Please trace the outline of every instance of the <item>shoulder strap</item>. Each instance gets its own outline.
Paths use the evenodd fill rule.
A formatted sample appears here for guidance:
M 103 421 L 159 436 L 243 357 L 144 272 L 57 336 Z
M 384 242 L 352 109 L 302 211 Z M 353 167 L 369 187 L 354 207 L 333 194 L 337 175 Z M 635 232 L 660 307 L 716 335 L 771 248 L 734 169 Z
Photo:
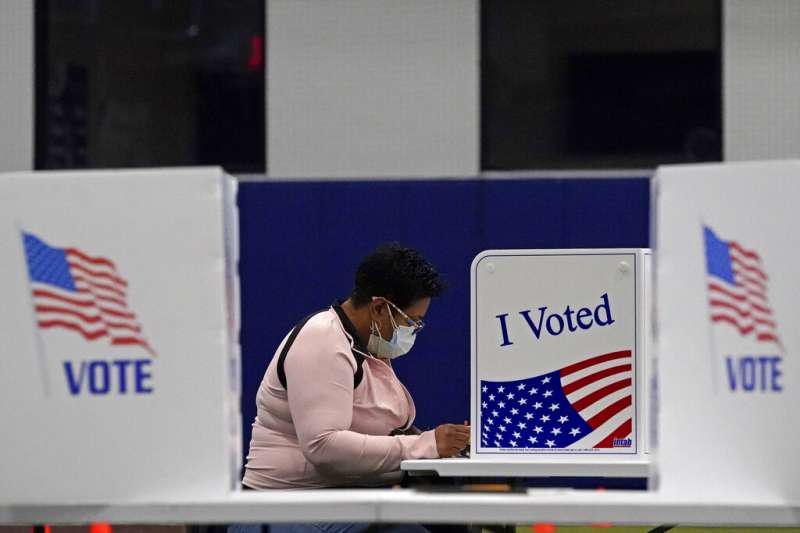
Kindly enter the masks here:
M 285 368 L 285 361 L 289 351 L 300 331 L 311 318 L 325 310 L 317 311 L 307 316 L 303 319 L 294 327 L 282 349 L 279 355 L 277 366 L 278 379 L 285 390 L 288 390 Z M 356 361 L 357 369 L 354 375 L 354 388 L 358 387 L 363 377 L 363 367 L 364 355 L 354 351 L 353 355 Z

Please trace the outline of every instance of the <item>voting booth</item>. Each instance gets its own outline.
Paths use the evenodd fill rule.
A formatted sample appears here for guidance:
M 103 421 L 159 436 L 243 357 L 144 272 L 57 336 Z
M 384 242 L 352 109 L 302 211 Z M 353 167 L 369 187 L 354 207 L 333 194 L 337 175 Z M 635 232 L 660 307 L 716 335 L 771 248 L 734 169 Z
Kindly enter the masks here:
M 800 439 L 800 418 L 795 407 L 800 399 L 799 330 L 795 324 L 800 286 L 797 264 L 800 236 L 797 230 L 797 202 L 800 197 L 800 161 L 778 161 L 719 165 L 661 166 L 654 179 L 652 192 L 656 263 L 656 343 L 659 417 L 656 454 L 659 492 L 691 498 L 749 502 L 777 501 L 797 506 L 800 501 L 800 458 L 797 444 Z
M 577 457 L 643 458 L 646 450 L 643 427 L 645 373 L 643 352 L 644 326 L 644 256 L 642 250 L 511 250 L 482 252 L 472 264 L 472 451 L 474 457 Z
M 441 461 L 427 467 L 443 475 L 647 477 L 648 473 L 647 447 L 646 294 L 646 259 L 649 266 L 649 249 L 549 249 L 545 250 L 493 250 L 480 253 L 471 266 L 471 415 L 472 429 L 469 462 Z M 406 461 L 403 468 L 425 469 L 426 461 Z
M 0 458 L 0 504 L 89 503 L 207 497 L 227 494 L 237 484 L 240 461 L 239 372 L 236 183 L 219 168 L 15 173 L 0 175 L 0 242 L 4 251 L 0 269 L 3 304 L 0 308 L 0 425 L 3 434 Z

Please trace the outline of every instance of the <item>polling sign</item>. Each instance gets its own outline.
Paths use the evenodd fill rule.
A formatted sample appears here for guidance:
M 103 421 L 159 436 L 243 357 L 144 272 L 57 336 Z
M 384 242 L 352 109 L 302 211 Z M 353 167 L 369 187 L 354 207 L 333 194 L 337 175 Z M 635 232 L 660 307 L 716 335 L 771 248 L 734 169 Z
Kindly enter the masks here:
M 0 335 L 3 340 L 0 361 L 0 423 L 4 434 L 0 464 L 0 503 L 74 503 L 219 496 L 234 488 L 238 474 L 241 431 L 238 412 L 238 299 L 235 182 L 218 168 L 193 169 L 11 173 L 0 175 L 0 245 L 3 251 L 0 279 L 4 301 L 0 309 Z
M 800 461 L 797 454 L 800 426 L 795 406 L 800 398 L 800 369 L 797 358 L 800 330 L 795 326 L 800 285 L 797 272 L 797 251 L 800 247 L 800 233 L 794 230 L 797 220 L 797 199 L 800 195 L 800 161 L 779 161 L 712 165 L 661 166 L 655 175 L 652 194 L 656 281 L 655 289 L 656 343 L 659 415 L 657 461 L 660 490 L 691 497 L 716 497 L 800 502 Z
M 592 250 L 497 250 L 481 252 L 473 261 L 471 270 L 472 370 L 472 457 L 500 455 L 506 458 L 551 455 L 641 457 L 645 452 L 643 433 L 644 393 L 643 351 L 644 327 L 644 252 L 640 249 L 600 249 Z

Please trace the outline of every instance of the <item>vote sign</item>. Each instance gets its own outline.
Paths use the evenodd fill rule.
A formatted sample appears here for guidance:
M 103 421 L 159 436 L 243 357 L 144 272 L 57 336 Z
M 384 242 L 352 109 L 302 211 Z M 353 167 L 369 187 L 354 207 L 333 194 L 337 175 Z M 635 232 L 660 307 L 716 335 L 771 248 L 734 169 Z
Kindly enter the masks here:
M 565 455 L 639 456 L 644 452 L 641 435 L 643 372 L 639 371 L 642 336 L 643 252 L 636 249 L 608 250 L 502 250 L 481 252 L 472 263 L 472 373 L 473 453 L 477 456 L 497 454 L 506 456 Z
M 796 269 L 800 235 L 794 229 L 797 218 L 796 198 L 800 195 L 800 161 L 781 161 L 712 165 L 665 166 L 658 169 L 653 186 L 656 271 L 657 335 L 656 344 L 659 389 L 658 466 L 661 490 L 696 498 L 735 498 L 750 501 L 775 500 L 800 502 L 800 460 L 797 456 L 800 423 L 795 406 L 800 398 L 800 369 L 796 355 L 800 340 L 800 331 L 795 325 L 800 287 Z
M 0 265 L 0 283 L 4 300 L 0 310 L 0 335 L 3 340 L 0 361 L 0 423 L 4 435 L 0 464 L 0 503 L 106 502 L 145 498 L 152 501 L 226 494 L 237 482 L 240 433 L 238 411 L 238 313 L 236 272 L 234 183 L 218 168 L 198 169 L 21 173 L 0 175 L 0 239 L 4 260 Z

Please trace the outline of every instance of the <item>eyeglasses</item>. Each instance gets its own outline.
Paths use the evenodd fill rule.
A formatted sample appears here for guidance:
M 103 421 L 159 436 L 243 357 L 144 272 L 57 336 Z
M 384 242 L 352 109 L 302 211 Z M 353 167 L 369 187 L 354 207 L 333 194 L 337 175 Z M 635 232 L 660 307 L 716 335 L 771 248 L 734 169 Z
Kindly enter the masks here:
M 385 298 L 381 298 L 385 301 L 403 317 L 407 322 L 409 327 L 413 327 L 413 333 L 416 334 L 425 327 L 425 323 L 421 320 L 414 320 L 410 317 L 401 309 L 396 305 L 387 299 Z

